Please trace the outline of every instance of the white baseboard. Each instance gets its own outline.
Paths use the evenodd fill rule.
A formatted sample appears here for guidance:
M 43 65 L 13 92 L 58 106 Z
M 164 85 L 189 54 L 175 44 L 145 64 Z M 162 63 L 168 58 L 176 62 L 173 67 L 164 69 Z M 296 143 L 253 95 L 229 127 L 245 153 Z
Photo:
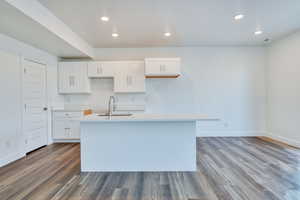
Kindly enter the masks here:
M 300 148 L 300 141 L 297 141 L 293 139 L 284 137 L 270 133 L 266 133 L 266 135 L 264 135 L 278 141 L 283 142 L 289 145 L 294 146 L 298 148 Z
M 4 166 L 23 157 L 26 155 L 23 153 L 15 153 L 17 154 L 12 154 L 5 157 L 1 159 L 0 160 L 0 167 Z
M 267 133 L 263 131 L 199 131 L 197 133 L 197 137 L 257 137 L 266 136 Z M 53 139 L 52 143 L 79 143 L 80 141 L 80 139 Z
M 80 139 L 53 139 L 53 143 L 80 143 Z
M 264 131 L 203 131 L 199 130 L 201 131 L 197 131 L 197 137 L 252 137 L 265 136 L 266 134 L 266 132 Z

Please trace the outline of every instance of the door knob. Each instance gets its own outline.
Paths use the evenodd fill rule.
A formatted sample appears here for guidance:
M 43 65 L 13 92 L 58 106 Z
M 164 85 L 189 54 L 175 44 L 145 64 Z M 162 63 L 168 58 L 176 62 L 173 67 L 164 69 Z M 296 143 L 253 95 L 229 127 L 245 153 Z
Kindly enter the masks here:
M 46 107 L 44 107 L 43 110 L 46 111 L 49 109 Z

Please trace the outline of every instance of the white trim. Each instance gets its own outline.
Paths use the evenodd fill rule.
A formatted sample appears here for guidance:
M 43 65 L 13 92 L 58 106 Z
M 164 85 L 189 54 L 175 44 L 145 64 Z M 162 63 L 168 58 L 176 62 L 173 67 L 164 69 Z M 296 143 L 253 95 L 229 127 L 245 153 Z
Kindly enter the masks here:
M 1 159 L 0 160 L 0 167 L 4 166 L 21 158 L 25 156 L 24 152 L 20 152 L 15 154 L 9 155 Z
M 300 141 L 298 141 L 294 139 L 288 138 L 273 134 L 274 133 L 266 133 L 266 135 L 264 135 L 275 140 L 285 143 L 289 145 L 294 146 L 298 148 L 300 148 Z
M 19 76 L 21 81 L 20 82 L 20 102 L 21 104 L 19 110 L 20 108 L 20 113 L 21 119 L 20 126 L 21 137 L 20 142 L 22 151 L 23 152 L 21 153 L 26 155 L 26 151 L 25 140 L 26 138 L 24 132 L 24 93 L 23 89 L 24 71 L 24 57 L 21 55 L 19 55 L 19 62 L 20 72 Z
M 53 143 L 80 143 L 80 139 L 53 139 Z
M 197 137 L 251 137 L 264 136 L 266 135 L 266 131 L 206 131 L 198 130 L 197 133 Z
M 44 63 L 39 62 L 32 59 L 26 58 L 24 56 L 24 60 L 29 61 L 27 62 L 32 62 L 37 64 L 46 66 L 46 64 Z

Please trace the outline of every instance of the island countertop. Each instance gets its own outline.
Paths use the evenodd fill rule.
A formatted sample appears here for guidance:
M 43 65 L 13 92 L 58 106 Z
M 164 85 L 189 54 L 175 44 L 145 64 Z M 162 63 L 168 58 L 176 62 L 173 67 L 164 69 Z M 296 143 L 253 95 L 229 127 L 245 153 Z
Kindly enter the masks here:
M 197 121 L 215 121 L 220 120 L 216 117 L 211 117 L 203 115 L 185 114 L 134 114 L 130 116 L 113 116 L 110 120 L 108 116 L 99 116 L 91 114 L 80 119 L 80 137 L 81 159 L 81 172 L 127 172 L 131 171 L 135 172 L 146 171 L 152 172 L 157 171 L 163 172 L 180 171 L 184 172 L 197 170 L 196 139 Z
M 112 116 L 109 120 L 109 116 L 98 116 L 94 114 L 92 115 L 85 116 L 79 119 L 79 121 L 83 123 L 86 122 L 139 122 L 156 121 L 154 122 L 161 121 L 212 121 L 219 121 L 220 119 L 216 117 L 212 117 L 204 115 L 192 114 L 134 114 L 130 116 Z

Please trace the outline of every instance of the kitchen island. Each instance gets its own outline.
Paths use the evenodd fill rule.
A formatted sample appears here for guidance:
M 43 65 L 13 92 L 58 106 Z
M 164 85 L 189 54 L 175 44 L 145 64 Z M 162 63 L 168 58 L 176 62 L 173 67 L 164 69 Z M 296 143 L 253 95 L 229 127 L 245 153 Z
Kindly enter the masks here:
M 81 171 L 85 172 L 98 171 L 108 171 L 112 172 L 119 171 L 196 171 L 196 122 L 200 120 L 217 120 L 219 119 L 196 115 L 155 115 L 137 114 L 139 115 L 116 117 L 109 118 L 94 115 L 86 116 L 80 120 L 81 132 Z

